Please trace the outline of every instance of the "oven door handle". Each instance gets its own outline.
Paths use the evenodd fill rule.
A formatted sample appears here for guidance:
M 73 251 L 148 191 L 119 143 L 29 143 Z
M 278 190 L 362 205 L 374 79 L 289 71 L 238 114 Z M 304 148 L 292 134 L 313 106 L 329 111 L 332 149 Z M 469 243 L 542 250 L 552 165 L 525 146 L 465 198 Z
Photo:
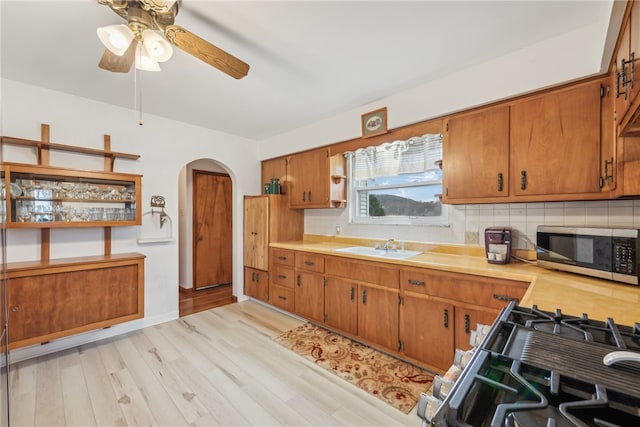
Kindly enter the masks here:
M 619 362 L 636 362 L 640 363 L 640 353 L 633 352 L 629 351 L 614 351 L 607 354 L 603 357 L 603 363 L 607 366 L 611 366 Z

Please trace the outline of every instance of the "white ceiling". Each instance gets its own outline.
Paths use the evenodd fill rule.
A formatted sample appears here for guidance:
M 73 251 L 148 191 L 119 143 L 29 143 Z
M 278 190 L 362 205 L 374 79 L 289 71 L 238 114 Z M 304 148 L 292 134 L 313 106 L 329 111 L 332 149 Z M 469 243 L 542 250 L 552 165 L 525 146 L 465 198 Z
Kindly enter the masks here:
M 142 108 L 145 112 L 257 140 L 264 139 L 358 107 L 431 80 L 579 28 L 609 21 L 612 0 L 558 1 L 342 1 L 220 1 L 184 0 L 175 22 L 247 62 L 251 67 L 247 77 L 237 81 L 178 49 L 159 73 L 142 73 Z M 1 77 L 129 108 L 134 108 L 134 73 L 124 74 L 111 73 L 96 67 L 104 49 L 95 33 L 97 27 L 125 22 L 107 7 L 90 0 L 60 1 L 1 0 Z

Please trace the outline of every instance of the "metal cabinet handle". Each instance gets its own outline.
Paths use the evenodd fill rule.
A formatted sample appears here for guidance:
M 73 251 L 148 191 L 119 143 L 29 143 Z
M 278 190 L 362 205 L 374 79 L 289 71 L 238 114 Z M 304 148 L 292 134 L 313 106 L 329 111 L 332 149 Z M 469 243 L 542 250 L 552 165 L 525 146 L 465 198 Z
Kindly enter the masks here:
M 16 312 L 19 311 L 19 307 L 17 306 L 12 307 L 12 312 Z
M 297 285 L 297 286 L 301 286 L 301 277 L 298 273 L 296 281 Z
M 362 292 L 362 303 L 365 304 L 366 304 L 366 290 L 365 288 Z
M 311 202 L 311 191 L 309 191 L 308 194 L 308 201 Z
M 306 200 L 306 192 L 302 192 L 302 201 L 305 202 Z
M 465 314 L 464 317 L 464 329 L 466 334 L 470 334 L 470 316 L 469 314 Z
M 493 298 L 498 300 L 507 302 L 516 301 L 516 302 L 520 300 L 519 299 L 514 297 L 512 297 L 505 295 L 497 294 L 493 294 Z
M 527 186 L 527 174 L 526 170 L 522 170 L 521 173 L 521 179 L 520 186 L 521 190 L 526 190 Z
M 255 281 L 255 274 L 257 273 L 253 272 L 252 273 L 252 281 Z
M 278 259 L 283 261 L 286 260 L 287 260 L 287 257 L 285 256 L 280 255 L 282 256 L 278 256 Z
M 426 286 L 426 285 L 425 281 L 421 281 L 413 279 L 408 279 L 408 283 L 412 285 L 419 286 Z
M 285 275 L 280 274 L 279 273 L 278 278 L 282 279 L 286 279 L 288 277 Z
M 448 328 L 449 324 L 449 313 L 448 309 L 444 309 L 443 314 L 443 324 L 444 328 Z
M 260 274 L 258 273 L 256 273 L 256 283 L 259 283 L 259 278 Z
M 353 301 L 355 297 L 355 287 L 351 287 L 350 294 L 350 300 Z
M 497 178 L 497 188 L 498 192 L 502 192 L 504 187 L 504 184 L 503 173 L 498 173 Z
M 278 299 L 283 300 L 283 301 L 287 299 L 285 296 L 280 295 L 279 294 Z
M 312 261 L 307 260 L 303 263 L 308 266 L 313 266 L 315 263 Z

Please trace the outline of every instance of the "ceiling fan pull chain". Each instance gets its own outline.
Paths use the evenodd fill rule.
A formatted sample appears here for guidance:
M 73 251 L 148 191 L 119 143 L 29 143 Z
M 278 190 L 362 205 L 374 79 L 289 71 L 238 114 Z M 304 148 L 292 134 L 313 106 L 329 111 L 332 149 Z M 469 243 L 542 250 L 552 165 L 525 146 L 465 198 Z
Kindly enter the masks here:
M 142 96 L 140 80 L 141 80 L 141 70 L 134 66 L 134 110 L 139 114 L 138 123 L 141 127 L 143 125 L 142 110 Z M 138 50 L 137 55 L 141 55 L 140 50 Z

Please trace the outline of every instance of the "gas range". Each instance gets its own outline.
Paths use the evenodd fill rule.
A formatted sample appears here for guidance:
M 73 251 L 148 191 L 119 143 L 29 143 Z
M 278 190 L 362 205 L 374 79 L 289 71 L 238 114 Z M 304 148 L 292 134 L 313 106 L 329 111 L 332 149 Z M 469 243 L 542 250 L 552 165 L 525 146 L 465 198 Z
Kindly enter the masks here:
M 554 312 L 541 311 L 535 306 L 529 308 L 519 307 L 512 303 L 498 317 L 446 398 L 427 425 L 435 426 L 516 427 L 545 426 L 549 427 L 580 426 L 640 426 L 640 323 L 630 326 L 617 325 L 613 319 L 593 320 L 584 315 L 578 317 L 563 314 L 559 309 Z

